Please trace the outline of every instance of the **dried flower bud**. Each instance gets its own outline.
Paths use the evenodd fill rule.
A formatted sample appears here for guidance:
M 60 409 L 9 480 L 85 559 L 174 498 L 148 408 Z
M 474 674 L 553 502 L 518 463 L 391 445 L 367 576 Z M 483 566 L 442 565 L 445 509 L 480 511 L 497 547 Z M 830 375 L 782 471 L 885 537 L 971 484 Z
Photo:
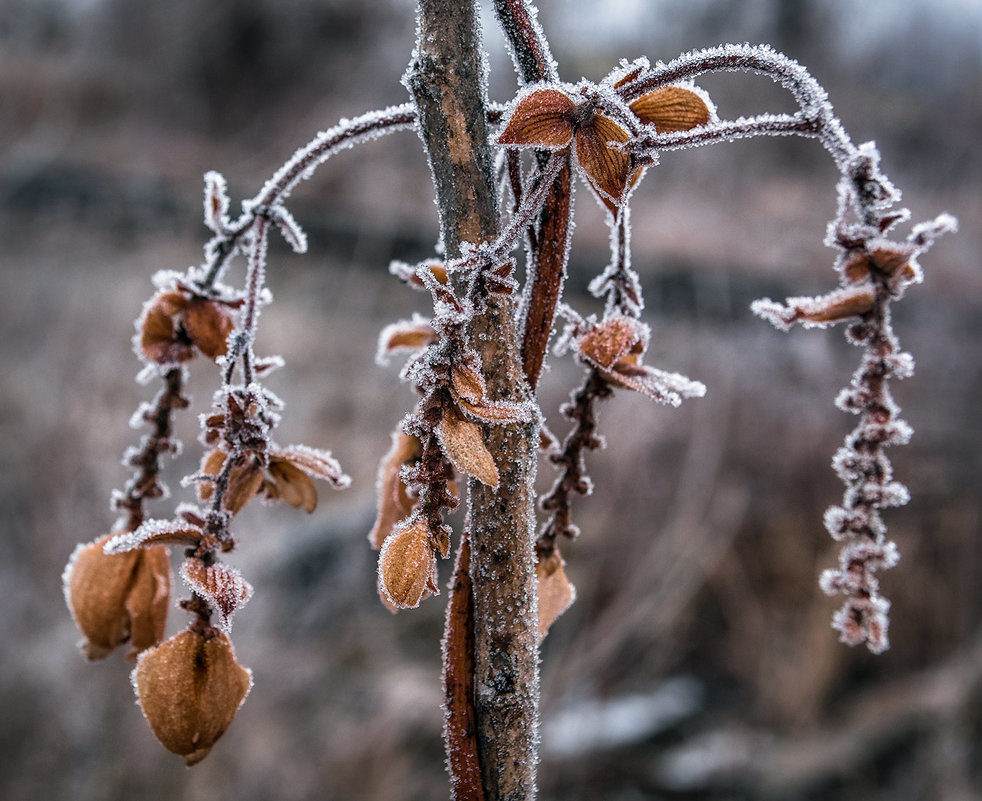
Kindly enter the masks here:
M 571 584 L 564 571 L 564 562 L 558 550 L 554 549 L 549 555 L 538 560 L 535 567 L 537 581 L 538 617 L 538 630 L 540 638 L 545 637 L 552 623 L 574 602 L 576 595 L 575 587 Z
M 427 521 L 421 517 L 411 518 L 395 528 L 383 544 L 379 556 L 378 579 L 380 593 L 383 599 L 400 608 L 415 608 L 426 597 L 440 593 L 436 583 L 437 571 L 436 555 Z
M 78 546 L 66 567 L 63 578 L 66 601 L 77 625 L 85 638 L 81 648 L 89 660 L 101 659 L 128 640 L 132 646 L 128 658 L 134 658 L 138 652 L 155 645 L 163 638 L 171 587 L 168 553 L 162 545 L 109 555 L 102 549 L 112 536 L 108 535 L 94 542 Z
M 251 672 L 236 661 L 231 641 L 222 633 L 209 638 L 195 631 L 185 630 L 153 649 L 142 654 L 131 678 L 141 707 L 154 735 L 168 750 L 185 757 L 188 765 L 194 765 L 206 757 L 216 742 L 228 728 L 252 686 Z

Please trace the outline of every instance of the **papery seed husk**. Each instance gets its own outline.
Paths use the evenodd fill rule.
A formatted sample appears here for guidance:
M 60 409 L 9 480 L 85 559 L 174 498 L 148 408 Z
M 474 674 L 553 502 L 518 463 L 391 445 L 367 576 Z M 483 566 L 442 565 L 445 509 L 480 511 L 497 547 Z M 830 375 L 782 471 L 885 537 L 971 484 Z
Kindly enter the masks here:
M 402 466 L 418 458 L 421 453 L 421 444 L 418 438 L 397 431 L 392 433 L 392 443 L 390 449 L 381 461 L 377 480 L 378 500 L 377 518 L 368 538 L 374 548 L 378 551 L 397 523 L 410 515 L 414 501 L 409 495 L 400 475 Z
M 170 578 L 165 549 L 160 546 L 146 550 L 138 549 L 119 554 L 106 555 L 102 549 L 113 535 L 107 535 L 95 541 L 77 548 L 65 570 L 64 579 L 66 600 L 77 626 L 85 638 L 81 649 L 89 660 L 102 659 L 133 636 L 133 615 L 137 616 L 138 624 L 134 651 L 155 644 L 162 636 L 170 588 Z
M 416 608 L 424 597 L 436 593 L 434 578 L 436 570 L 436 556 L 431 543 L 430 532 L 425 519 L 420 517 L 408 520 L 396 527 L 383 544 L 379 557 L 379 585 L 387 599 L 399 608 Z
M 534 91 L 519 101 L 506 126 L 497 139 L 499 145 L 533 146 L 547 148 L 563 147 L 569 143 L 573 135 L 573 127 L 569 117 L 575 106 L 572 99 L 561 91 L 553 89 L 540 89 Z
M 481 426 L 464 418 L 453 406 L 444 410 L 444 415 L 436 430 L 441 445 L 447 457 L 457 469 L 472 476 L 492 488 L 498 487 L 499 473 L 493 457 L 485 443 Z
M 234 322 L 221 306 L 213 301 L 196 297 L 188 300 L 182 317 L 184 326 L 190 339 L 204 355 L 213 360 L 227 353 L 227 340 L 234 327 Z
M 318 499 L 316 489 L 310 476 L 290 462 L 282 459 L 271 459 L 270 464 L 267 471 L 275 484 L 277 496 L 295 508 L 302 506 L 308 513 L 312 513 L 316 508 Z
M 551 554 L 538 561 L 535 568 L 537 578 L 538 620 L 538 630 L 540 637 L 544 637 L 555 620 L 574 602 L 576 595 L 575 587 L 569 581 L 564 570 L 564 562 L 558 551 L 554 550 Z
M 125 606 L 130 619 L 130 650 L 126 657 L 134 662 L 139 653 L 160 643 L 164 637 L 171 592 L 170 562 L 167 548 L 160 544 L 138 550 L 139 559 L 132 587 L 126 599 Z
M 687 130 L 708 122 L 710 118 L 710 111 L 702 97 L 694 91 L 676 86 L 665 86 L 641 96 L 630 104 L 630 108 L 642 122 L 654 124 L 658 133 Z
M 142 654 L 132 676 L 139 703 L 154 735 L 168 750 L 185 757 L 188 765 L 194 765 L 206 757 L 216 742 L 228 728 L 252 686 L 251 672 L 236 661 L 231 642 L 224 633 L 208 638 L 197 632 L 186 629 L 157 647 Z

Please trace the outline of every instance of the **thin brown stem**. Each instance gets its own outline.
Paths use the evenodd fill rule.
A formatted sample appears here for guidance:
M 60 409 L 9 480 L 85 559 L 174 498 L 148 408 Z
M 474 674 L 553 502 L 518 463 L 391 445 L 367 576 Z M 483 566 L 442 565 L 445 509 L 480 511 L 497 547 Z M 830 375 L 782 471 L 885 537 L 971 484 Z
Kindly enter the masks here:
M 534 560 L 534 500 L 529 485 L 534 474 L 537 425 L 533 422 L 489 426 L 483 434 L 490 452 L 495 454 L 500 478 L 497 489 L 471 479 L 468 484 L 472 546 L 470 575 L 473 582 L 474 624 L 474 709 L 480 776 L 487 801 L 531 801 L 535 796 L 535 773 L 537 760 L 538 670 Z M 417 103 L 420 133 L 429 157 L 437 195 L 443 241 L 448 259 L 459 257 L 463 243 L 494 242 L 499 232 L 499 213 L 486 123 L 485 88 L 475 4 L 453 0 L 418 0 L 418 45 L 406 81 Z M 514 297 L 492 293 L 477 309 L 468 332 L 481 357 L 489 401 L 528 401 L 514 319 Z
M 116 508 L 127 513 L 126 531 L 135 531 L 146 519 L 145 500 L 162 496 L 164 492 L 158 478 L 160 472 L 162 455 L 173 450 L 177 446 L 172 437 L 172 422 L 174 410 L 188 407 L 188 401 L 182 394 L 185 373 L 181 367 L 172 367 L 163 376 L 164 385 L 156 397 L 154 406 L 143 414 L 143 418 L 152 425 L 152 433 L 145 438 L 142 449 L 130 458 L 128 463 L 138 470 L 127 483 L 125 490 L 117 495 L 114 501 Z

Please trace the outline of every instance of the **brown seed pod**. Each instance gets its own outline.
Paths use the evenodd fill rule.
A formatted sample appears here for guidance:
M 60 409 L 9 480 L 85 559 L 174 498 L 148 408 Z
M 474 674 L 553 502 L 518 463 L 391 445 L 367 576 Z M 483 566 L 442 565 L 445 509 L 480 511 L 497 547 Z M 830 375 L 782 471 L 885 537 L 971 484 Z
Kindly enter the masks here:
M 142 710 L 155 737 L 169 750 L 184 757 L 190 767 L 206 757 L 214 745 L 227 729 L 252 686 L 251 672 L 236 661 L 232 644 L 224 633 L 209 638 L 193 630 L 185 630 L 153 649 L 142 654 L 131 678 Z
M 91 660 L 101 659 L 124 642 L 131 642 L 129 658 L 134 660 L 139 652 L 159 643 L 163 637 L 170 595 L 171 582 L 167 549 L 162 546 L 139 548 L 123 553 L 108 555 L 102 549 L 112 536 L 107 535 L 91 543 L 77 546 L 63 574 L 65 598 L 76 624 L 85 638 L 81 645 L 84 655 Z
M 417 517 L 397 526 L 385 541 L 379 555 L 379 589 L 384 601 L 388 601 L 400 608 L 416 608 L 423 598 L 439 592 L 436 582 L 436 557 L 429 528 L 424 518 Z

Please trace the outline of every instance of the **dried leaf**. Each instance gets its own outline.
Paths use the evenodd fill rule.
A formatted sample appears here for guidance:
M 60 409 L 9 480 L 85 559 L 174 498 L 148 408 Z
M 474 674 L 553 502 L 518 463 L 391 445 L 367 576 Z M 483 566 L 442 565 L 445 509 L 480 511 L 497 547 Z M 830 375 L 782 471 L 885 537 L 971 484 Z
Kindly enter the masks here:
M 636 358 L 628 357 L 619 361 L 609 370 L 601 370 L 601 374 L 613 385 L 637 391 L 654 400 L 674 406 L 679 406 L 683 398 L 701 397 L 705 395 L 706 387 L 700 382 L 692 380 L 681 374 L 664 371 L 638 363 Z
M 467 351 L 458 359 L 453 362 L 451 369 L 451 380 L 455 393 L 461 398 L 472 404 L 482 405 L 485 401 L 486 387 L 481 371 L 481 364 L 480 359 L 474 351 Z
M 205 223 L 208 228 L 218 234 L 223 234 L 226 228 L 229 203 L 225 178 L 219 173 L 215 171 L 209 171 L 205 176 L 204 211 Z
M 586 174 L 591 185 L 604 201 L 619 207 L 626 190 L 631 169 L 629 153 L 609 147 L 609 142 L 626 143 L 630 137 L 627 131 L 614 121 L 600 114 L 596 114 L 576 131 L 575 142 L 577 162 Z
M 369 541 L 376 550 L 380 548 L 397 523 L 410 515 L 414 502 L 410 497 L 400 474 L 404 465 L 419 458 L 421 451 L 420 441 L 416 438 L 397 431 L 392 433 L 392 443 L 390 449 L 380 463 L 377 482 L 378 498 L 378 510 L 375 524 L 368 537 Z
M 535 568 L 537 578 L 538 618 L 538 630 L 540 638 L 545 637 L 552 623 L 574 602 L 576 595 L 575 587 L 569 582 L 564 570 L 564 562 L 558 550 L 554 550 L 550 555 L 538 561 Z
M 171 292 L 159 293 L 147 303 L 140 325 L 140 350 L 147 359 L 160 364 L 170 364 L 188 361 L 194 357 L 194 350 L 190 341 L 180 336 L 176 319 L 187 303 L 187 298 L 181 292 Z
M 227 340 L 234 327 L 234 321 L 220 304 L 204 298 L 193 297 L 188 300 L 182 316 L 183 325 L 189 337 L 194 344 L 204 355 L 213 360 L 227 353 Z
M 697 92 L 677 86 L 665 86 L 643 95 L 632 102 L 629 107 L 642 122 L 654 125 L 658 133 L 687 130 L 707 123 L 711 116 L 710 110 L 705 101 Z
M 385 327 L 380 335 L 378 351 L 380 355 L 387 354 L 399 349 L 420 350 L 438 339 L 437 334 L 429 323 L 403 321 Z
M 455 408 L 451 407 L 444 410 L 444 415 L 436 430 L 441 445 L 445 454 L 457 469 L 476 478 L 486 485 L 496 488 L 499 482 L 499 474 L 492 455 L 485 445 L 481 426 L 466 419 Z
M 136 549 L 155 545 L 196 546 L 204 536 L 202 529 L 183 520 L 148 520 L 133 532 L 124 532 L 116 535 L 109 539 L 104 548 L 106 554 L 120 554 Z
M 379 557 L 378 579 L 380 592 L 383 597 L 399 608 L 416 608 L 423 598 L 439 592 L 436 583 L 436 555 L 431 542 L 430 531 L 424 518 L 418 517 L 406 521 L 395 528 L 383 544 Z
M 310 447 L 305 445 L 291 445 L 286 448 L 273 451 L 270 456 L 274 459 L 289 461 L 293 465 L 312 477 L 328 481 L 335 489 L 342 489 L 350 486 L 350 477 L 344 474 L 339 462 L 327 451 Z
M 577 343 L 580 353 L 591 363 L 601 368 L 609 368 L 629 353 L 643 340 L 644 330 L 639 323 L 631 318 L 621 315 L 613 315 L 592 327 Z
M 872 310 L 874 301 L 873 290 L 869 287 L 858 287 L 835 291 L 824 296 L 813 298 L 802 298 L 788 299 L 788 305 L 794 309 L 797 320 L 806 323 L 821 325 L 837 322 L 866 314 Z
M 227 488 L 222 499 L 222 507 L 234 515 L 239 513 L 248 501 L 255 496 L 263 484 L 264 478 L 261 464 L 256 460 L 251 458 L 231 469 Z
M 227 455 L 221 450 L 217 448 L 204 455 L 199 472 L 203 475 L 217 477 L 221 471 Z M 214 493 L 214 483 L 205 479 L 197 483 L 197 492 L 199 501 L 204 502 L 210 500 Z M 224 426 L 224 415 L 213 415 L 209 420 L 220 418 Z
M 569 96 L 559 90 L 543 88 L 533 91 L 518 102 L 505 128 L 497 138 L 498 145 L 531 146 L 542 148 L 560 148 L 569 144 L 573 135 L 571 116 L 576 104 Z
M 236 661 L 232 644 L 225 634 L 207 638 L 195 631 L 185 630 L 141 656 L 132 677 L 141 708 L 156 738 L 169 750 L 184 757 L 189 767 L 203 760 L 231 723 L 252 686 L 251 673 Z
M 253 590 L 250 584 L 244 580 L 238 570 L 222 563 L 208 565 L 200 559 L 192 557 L 185 560 L 181 567 L 180 574 L 192 591 L 201 596 L 218 615 L 218 626 L 224 630 L 229 632 L 234 613 L 248 602 Z
M 466 399 L 458 397 L 460 409 L 470 417 L 474 417 L 485 422 L 498 424 L 527 421 L 529 417 L 529 410 L 521 404 L 507 401 L 488 401 L 478 404 L 469 403 Z
M 317 507 L 317 493 L 311 477 L 288 460 L 279 458 L 271 458 L 267 471 L 270 480 L 275 487 L 274 497 L 281 499 L 296 508 L 302 506 L 308 513 L 312 513 Z

